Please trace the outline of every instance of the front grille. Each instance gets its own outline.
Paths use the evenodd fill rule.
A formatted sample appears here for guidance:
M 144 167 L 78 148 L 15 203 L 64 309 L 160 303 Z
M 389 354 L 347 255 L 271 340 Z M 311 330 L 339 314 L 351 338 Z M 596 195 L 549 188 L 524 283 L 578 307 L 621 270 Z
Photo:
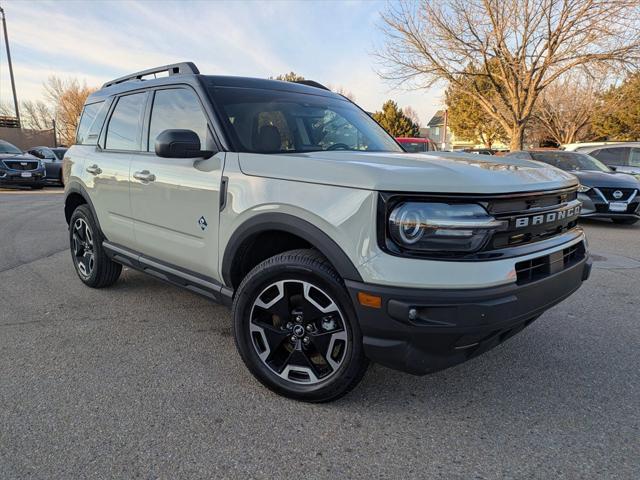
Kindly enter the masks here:
M 636 189 L 626 188 L 612 188 L 598 187 L 598 189 L 602 194 L 608 201 L 625 201 L 629 199 L 636 191 Z M 620 192 L 623 194 L 618 198 L 614 197 L 614 192 Z
M 487 203 L 485 207 L 496 219 L 505 221 L 507 227 L 495 233 L 484 250 L 492 250 L 527 244 L 559 235 L 577 226 L 580 206 L 577 200 L 577 193 L 574 189 L 548 194 L 534 194 L 513 199 L 498 199 Z M 527 225 L 521 225 L 525 220 Z
M 585 256 L 585 247 L 583 241 L 572 246 L 551 254 L 516 263 L 515 267 L 517 276 L 517 284 L 522 285 L 540 280 L 551 275 L 567 269 L 583 260 Z
M 31 170 L 36 170 L 38 167 L 38 161 L 10 161 L 6 160 L 2 162 L 10 169 L 17 170 L 22 170 L 26 171 Z

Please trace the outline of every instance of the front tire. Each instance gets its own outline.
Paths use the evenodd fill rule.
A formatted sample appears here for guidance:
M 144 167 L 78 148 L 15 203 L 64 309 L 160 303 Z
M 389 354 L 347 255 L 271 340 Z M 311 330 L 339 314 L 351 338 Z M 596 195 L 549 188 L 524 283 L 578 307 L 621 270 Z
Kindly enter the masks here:
M 341 278 L 324 257 L 313 250 L 293 250 L 269 258 L 250 271 L 239 287 L 233 304 L 234 336 L 238 350 L 246 366 L 259 381 L 278 394 L 294 399 L 310 402 L 326 402 L 343 396 L 358 384 L 369 365 L 363 351 L 362 337 L 354 310 Z
M 84 284 L 93 288 L 100 288 L 107 287 L 116 282 L 120 275 L 122 266 L 108 258 L 102 246 L 103 238 L 91 211 L 87 205 L 81 205 L 75 209 L 70 219 L 69 228 L 70 251 L 77 274 Z

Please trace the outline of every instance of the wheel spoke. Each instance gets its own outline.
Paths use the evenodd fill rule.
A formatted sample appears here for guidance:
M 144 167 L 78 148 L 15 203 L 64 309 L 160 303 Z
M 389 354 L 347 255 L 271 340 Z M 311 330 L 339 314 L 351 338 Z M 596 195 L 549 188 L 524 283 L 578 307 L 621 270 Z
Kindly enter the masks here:
M 262 291 L 255 300 L 250 315 L 249 328 L 253 346 L 260 360 L 270 368 L 275 374 L 288 381 L 305 384 L 312 384 L 323 381 L 337 371 L 344 360 L 346 354 L 348 334 L 345 328 L 345 321 L 335 301 L 321 289 L 307 281 L 289 279 L 274 282 Z
M 317 352 L 334 371 L 340 365 L 340 360 L 344 354 L 344 350 L 342 353 L 340 359 L 334 360 L 332 352 L 337 342 L 346 342 L 347 338 L 347 332 L 343 329 L 342 329 L 310 335 L 311 340 L 311 344 Z

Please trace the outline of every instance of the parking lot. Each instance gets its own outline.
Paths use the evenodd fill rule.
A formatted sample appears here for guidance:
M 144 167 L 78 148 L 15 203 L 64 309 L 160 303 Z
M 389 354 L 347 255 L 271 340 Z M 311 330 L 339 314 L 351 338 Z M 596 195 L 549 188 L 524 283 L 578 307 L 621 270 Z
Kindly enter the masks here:
M 544 314 L 537 322 L 511 340 L 473 361 L 431 376 L 415 377 L 373 365 L 357 390 L 333 404 L 309 405 L 287 400 L 266 390 L 248 373 L 235 350 L 227 309 L 128 269 L 114 287 L 95 291 L 81 285 L 70 262 L 60 188 L 40 192 L 0 190 L 0 478 L 356 478 L 640 478 L 640 226 L 619 226 L 604 222 L 584 222 L 595 264 L 591 280 L 571 298 Z

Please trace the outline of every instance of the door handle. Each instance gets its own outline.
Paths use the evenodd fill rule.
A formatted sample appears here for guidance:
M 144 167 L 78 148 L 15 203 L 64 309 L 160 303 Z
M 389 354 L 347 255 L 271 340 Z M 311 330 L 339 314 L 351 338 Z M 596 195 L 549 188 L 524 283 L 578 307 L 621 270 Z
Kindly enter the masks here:
M 98 165 L 94 164 L 94 165 L 87 167 L 86 170 L 89 173 L 93 175 L 98 175 L 103 172 L 102 171 L 99 167 Z
M 134 172 L 133 177 L 138 180 L 142 182 L 152 182 L 156 179 L 155 175 L 151 173 L 147 170 L 143 170 L 143 171 Z

